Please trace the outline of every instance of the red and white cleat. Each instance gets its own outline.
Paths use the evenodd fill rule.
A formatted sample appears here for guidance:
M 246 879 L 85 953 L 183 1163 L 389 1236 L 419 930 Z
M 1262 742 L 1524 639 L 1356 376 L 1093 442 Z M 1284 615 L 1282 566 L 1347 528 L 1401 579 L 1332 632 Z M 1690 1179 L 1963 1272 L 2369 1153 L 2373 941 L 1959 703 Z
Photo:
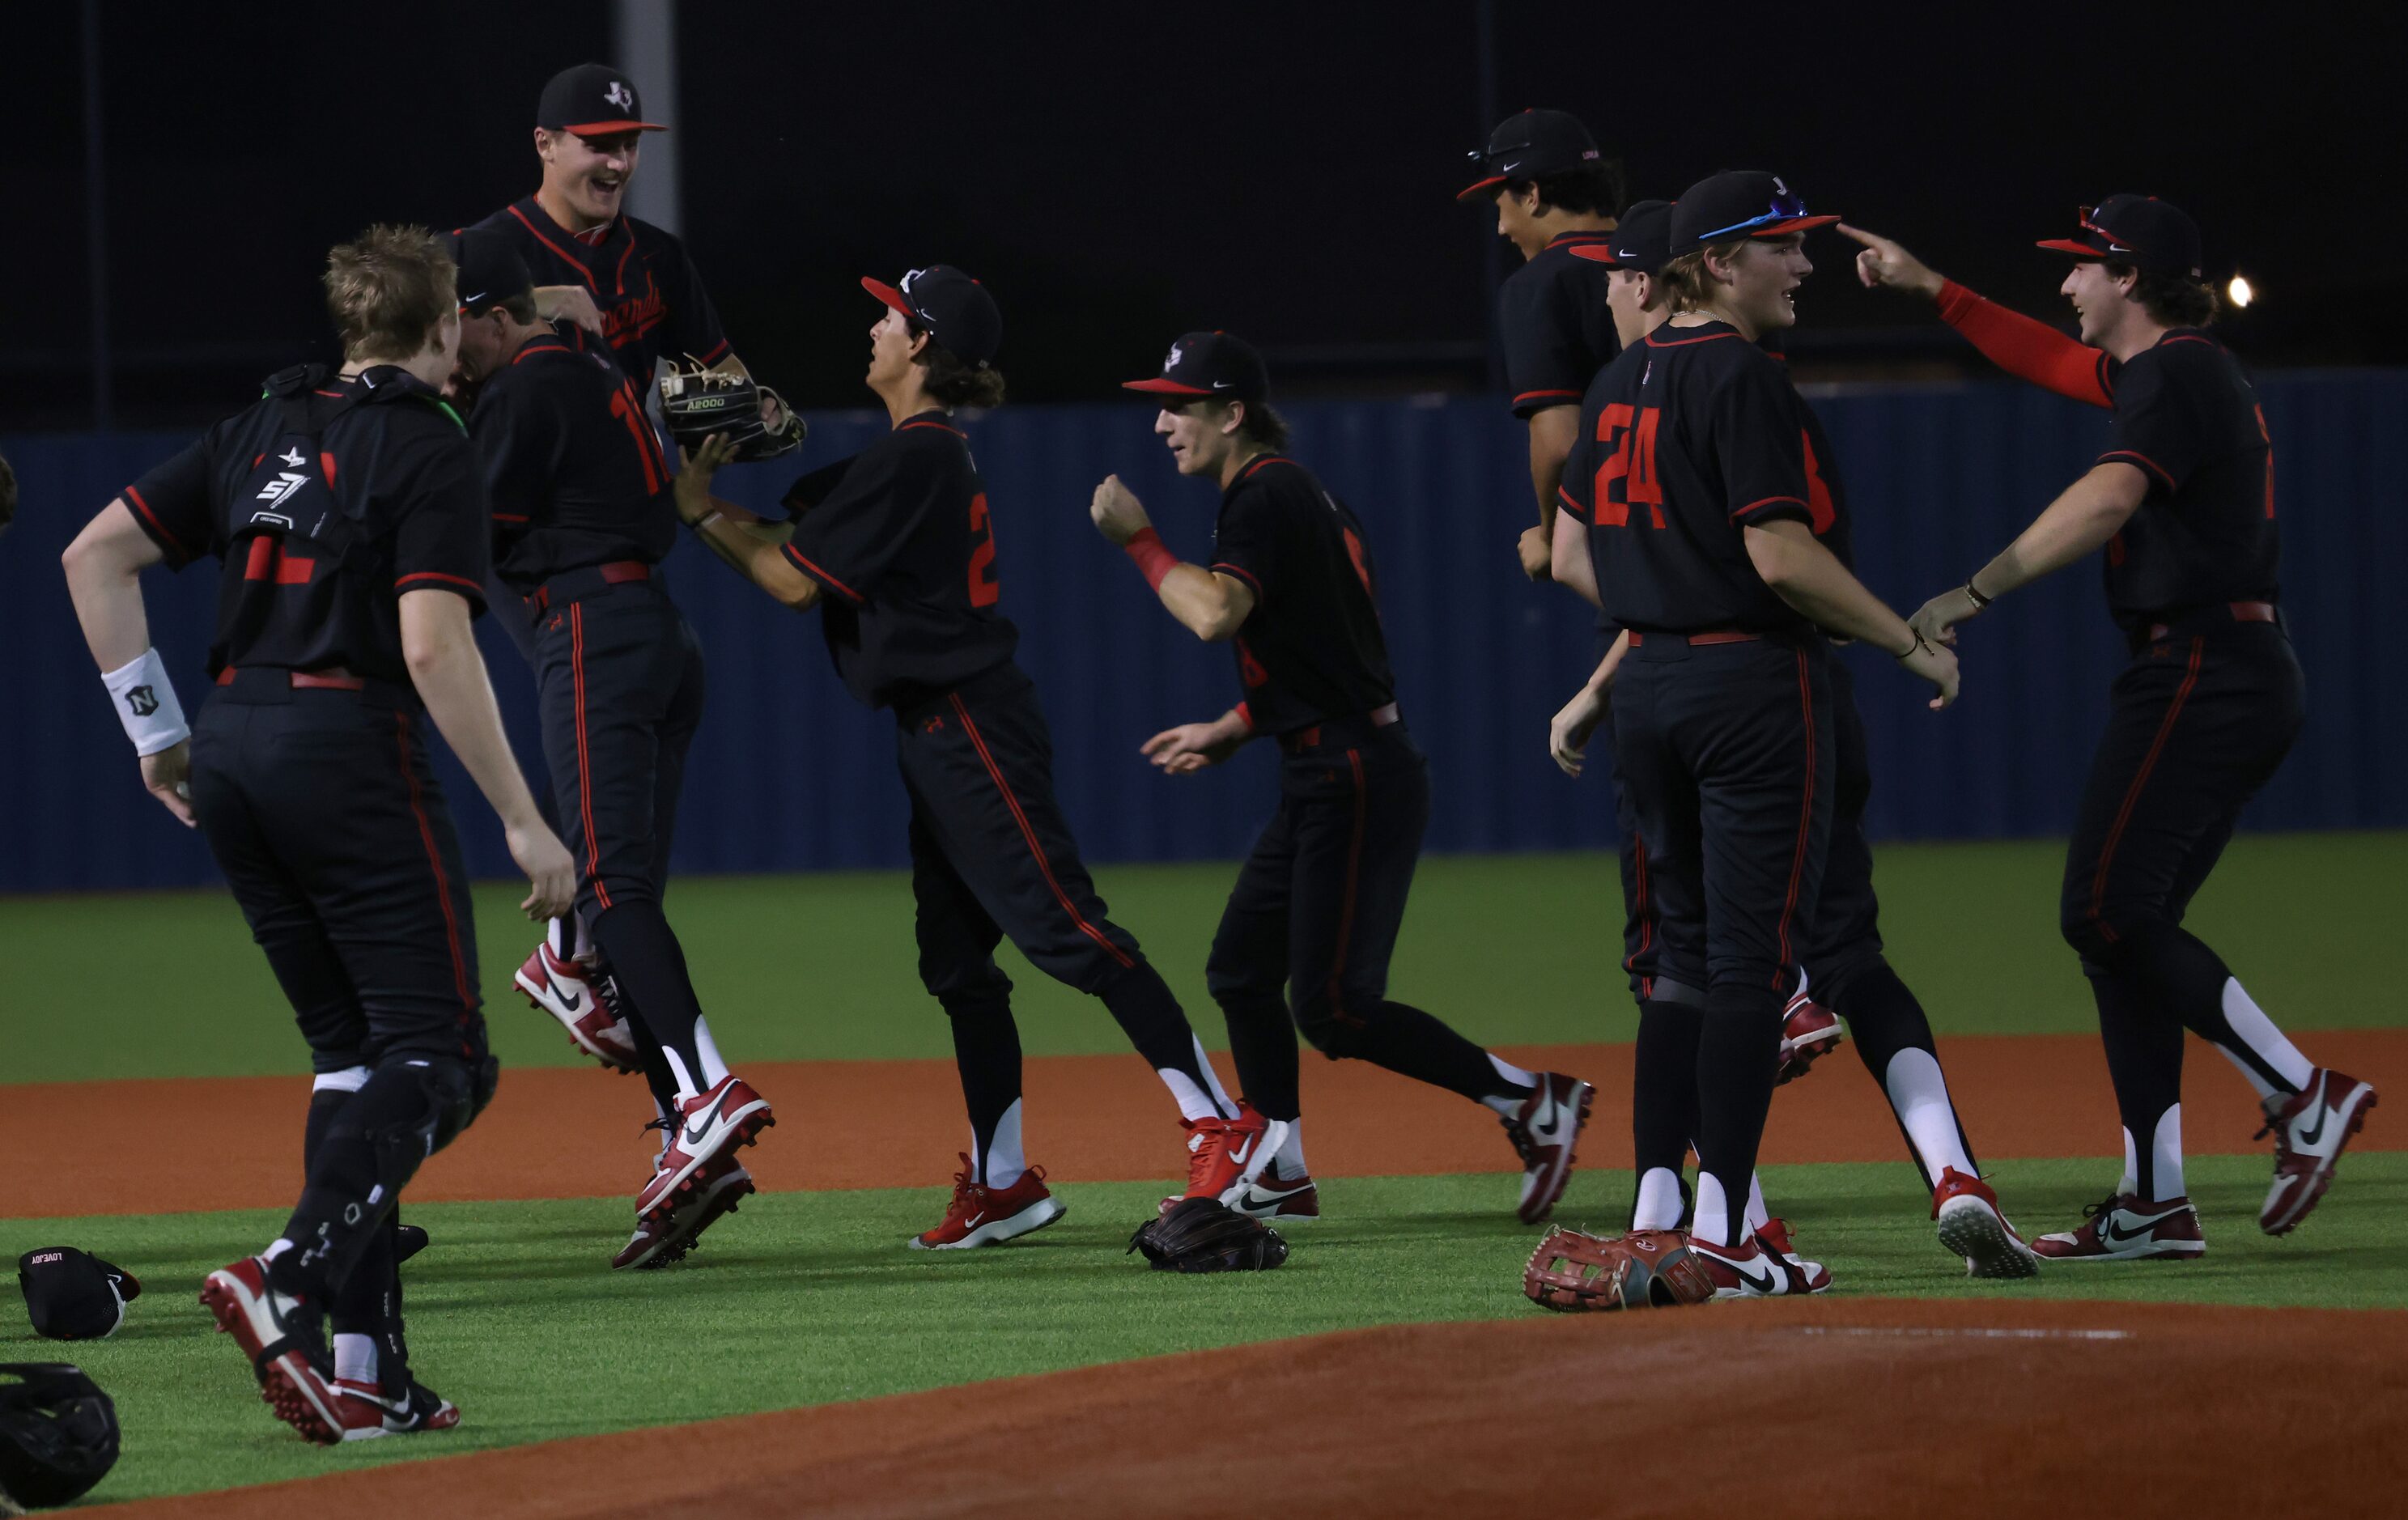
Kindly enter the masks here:
M 334 1384 L 343 1421 L 341 1439 L 346 1442 L 388 1435 L 423 1433 L 453 1429 L 461 1423 L 458 1409 L 414 1380 L 401 1398 L 388 1398 L 378 1384 L 338 1379 Z
M 1831 1283 L 1830 1274 L 1823 1264 L 1803 1258 L 1794 1249 L 1786 1219 L 1772 1217 L 1754 1233 L 1754 1238 L 1766 1255 L 1784 1270 L 1787 1283 L 1784 1292 L 1793 1295 L 1819 1294 L 1828 1291 Z
M 1300 1172 L 1292 1177 L 1283 1176 L 1275 1156 L 1255 1179 L 1236 1184 L 1222 1198 L 1235 1212 L 1259 1220 L 1290 1222 L 1319 1217 L 1317 1186 L 1308 1174 Z
M 1539 1082 L 1514 1115 L 1501 1121 L 1525 1169 L 1516 1215 L 1524 1225 L 1543 1221 L 1561 1197 L 1576 1159 L 1576 1142 L 1591 1113 L 1595 1091 L 1591 1084 L 1565 1073 L 1539 1073 Z
M 1813 1062 L 1843 1043 L 1842 1024 L 1835 1013 L 1810 999 L 1802 969 L 1799 988 L 1785 1007 L 1775 1083 L 1776 1087 L 1806 1075 Z
M 1932 1218 L 1938 1222 L 1938 1237 L 1944 1249 L 1964 1260 L 1969 1277 L 1986 1279 L 2018 1279 L 2038 1276 L 2042 1258 L 2003 1216 L 1993 1190 L 1984 1181 L 1946 1167 L 1933 1194 Z
M 345 1418 L 333 1384 L 318 1310 L 302 1298 L 275 1290 L 267 1282 L 265 1261 L 247 1256 L 208 1274 L 198 1298 L 222 1332 L 231 1334 L 250 1360 L 264 1398 L 280 1419 L 312 1442 L 332 1445 L 344 1440 Z
M 2030 1243 L 2035 1254 L 2045 1262 L 2118 1260 L 2194 1260 L 2204 1255 L 2204 1241 L 2197 1212 L 2185 1197 L 2147 1203 L 2132 1195 L 2117 1195 L 2086 1208 L 2086 1222 L 2072 1230 L 2042 1235 Z
M 909 1240 L 909 1247 L 918 1250 L 959 1250 L 996 1244 L 1039 1229 L 1063 1217 L 1067 1209 L 1044 1187 L 1042 1168 L 1029 1167 L 1010 1187 L 995 1190 L 974 1181 L 968 1155 L 960 1154 L 963 1170 L 955 1175 L 953 1194 L 940 1224 Z
M 515 983 L 535 1007 L 550 1014 L 560 1023 L 576 1047 L 611 1069 L 624 1073 L 641 1070 L 642 1061 L 625 1020 L 609 1008 L 579 963 L 558 959 L 546 941 L 528 957 L 515 976 Z
M 640 1192 L 636 1206 L 638 1218 L 669 1218 L 687 1195 L 696 1190 L 695 1179 L 703 1167 L 720 1154 L 754 1142 L 759 1133 L 776 1122 L 767 1102 L 742 1080 L 730 1074 L 706 1091 L 681 1102 L 657 1162 L 654 1175 Z
M 1752 1236 L 1736 1247 L 1713 1244 L 1691 1236 L 1690 1248 L 1714 1283 L 1716 1299 L 1787 1296 L 1799 1291 L 1791 1267 L 1765 1245 L 1759 1236 Z
M 1284 1121 L 1270 1121 L 1240 1098 L 1238 1117 L 1231 1119 L 1182 1120 L 1182 1127 L 1187 1131 L 1188 1178 L 1185 1192 L 1162 1198 L 1158 1212 L 1165 1214 L 1186 1197 L 1210 1197 L 1226 1201 L 1267 1168 L 1286 1137 L 1287 1126 Z
M 613 1269 L 659 1269 L 676 1264 L 699 1244 L 702 1234 L 721 1218 L 737 1211 L 742 1199 L 757 1190 L 748 1171 L 729 1154 L 724 1152 L 698 1170 L 693 1187 L 667 1215 L 639 1219 L 630 1241 L 612 1259 Z
M 2283 1236 L 2301 1223 L 2328 1189 L 2339 1156 L 2351 1136 L 2362 1129 L 2366 1111 L 2377 1105 L 2377 1094 L 2370 1083 L 2327 1068 L 2317 1068 L 2302 1092 L 2265 1102 L 2266 1123 L 2258 1135 L 2275 1137 L 2275 1177 L 2260 1212 L 2260 1229 L 2271 1236 Z

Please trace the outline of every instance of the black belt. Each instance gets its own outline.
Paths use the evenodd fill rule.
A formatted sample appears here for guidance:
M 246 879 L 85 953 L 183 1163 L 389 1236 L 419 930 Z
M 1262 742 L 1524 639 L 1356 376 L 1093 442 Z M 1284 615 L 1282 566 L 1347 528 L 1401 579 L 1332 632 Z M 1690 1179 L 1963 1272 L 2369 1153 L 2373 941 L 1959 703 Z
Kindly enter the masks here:
M 588 597 L 622 584 L 650 581 L 653 567 L 642 561 L 621 561 L 565 572 L 549 580 L 523 598 L 531 616 L 539 616 L 555 605 L 563 605 Z
M 220 671 L 215 682 L 232 701 L 259 704 L 289 702 L 294 691 L 326 691 L 352 694 L 372 704 L 404 710 L 416 710 L 421 704 L 414 687 L 380 679 L 360 677 L 340 667 L 307 672 L 273 667 L 228 667 Z
M 1282 752 L 1292 754 L 1327 743 L 1341 745 L 1358 743 L 1400 722 L 1401 716 L 1398 704 L 1393 702 L 1358 717 L 1324 719 L 1323 723 L 1286 732 L 1276 737 Z

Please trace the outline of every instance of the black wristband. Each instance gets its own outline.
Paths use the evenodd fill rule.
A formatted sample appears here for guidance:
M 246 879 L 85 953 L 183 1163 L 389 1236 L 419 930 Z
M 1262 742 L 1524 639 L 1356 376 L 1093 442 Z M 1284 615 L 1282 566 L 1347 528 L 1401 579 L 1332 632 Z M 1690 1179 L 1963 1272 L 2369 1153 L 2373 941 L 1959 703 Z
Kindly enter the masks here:
M 1912 630 L 1914 638 L 1914 642 L 1909 649 L 1894 655 L 1894 659 L 1902 662 L 1919 652 L 1929 648 L 1927 640 L 1919 632 Z
M 1995 598 L 1984 595 L 1973 585 L 1973 577 L 1970 575 L 1961 588 L 1976 609 L 1986 609 Z

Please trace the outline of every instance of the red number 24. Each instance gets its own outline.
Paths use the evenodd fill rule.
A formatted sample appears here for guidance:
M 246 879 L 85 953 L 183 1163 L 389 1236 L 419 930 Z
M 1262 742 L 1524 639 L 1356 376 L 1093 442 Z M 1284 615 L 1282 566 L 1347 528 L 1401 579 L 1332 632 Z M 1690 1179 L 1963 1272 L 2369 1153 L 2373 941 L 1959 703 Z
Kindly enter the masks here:
M 1635 410 L 1629 404 L 1612 403 L 1606 407 L 1598 421 L 1597 440 L 1612 450 L 1596 473 L 1594 495 L 1598 521 L 1604 525 L 1627 525 L 1630 507 L 1642 504 L 1649 509 L 1648 525 L 1660 529 L 1667 526 L 1661 504 L 1665 498 L 1657 479 L 1655 455 L 1661 409 L 1653 406 Z

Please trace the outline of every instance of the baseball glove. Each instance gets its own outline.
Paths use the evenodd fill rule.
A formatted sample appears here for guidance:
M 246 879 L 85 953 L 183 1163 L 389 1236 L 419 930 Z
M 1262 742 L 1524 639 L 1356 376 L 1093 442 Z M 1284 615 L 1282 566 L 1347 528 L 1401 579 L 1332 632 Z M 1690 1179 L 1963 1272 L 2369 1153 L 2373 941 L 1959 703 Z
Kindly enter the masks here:
M 1525 1295 L 1544 1308 L 1570 1312 L 1670 1307 L 1708 1301 L 1714 1297 L 1713 1285 L 1702 1264 L 1691 1254 L 1685 1233 L 1679 1230 L 1636 1231 L 1621 1238 L 1605 1239 L 1558 1226 L 1548 1231 L 1526 1265 L 1524 1277 Z
M 1143 1252 L 1154 1269 L 1195 1273 L 1269 1269 L 1280 1266 L 1287 1257 L 1287 1244 L 1276 1231 L 1211 1197 L 1186 1197 L 1169 1211 L 1138 1228 L 1127 1250 Z
M 725 435 L 736 446 L 735 462 L 753 462 L 786 453 L 801 446 L 808 431 L 803 422 L 772 390 L 738 372 L 707 369 L 696 364 L 683 369 L 673 365 L 659 381 L 664 416 L 679 448 L 694 452 L 711 435 Z M 764 397 L 776 402 L 781 423 L 774 430 L 763 421 L 761 406 Z

